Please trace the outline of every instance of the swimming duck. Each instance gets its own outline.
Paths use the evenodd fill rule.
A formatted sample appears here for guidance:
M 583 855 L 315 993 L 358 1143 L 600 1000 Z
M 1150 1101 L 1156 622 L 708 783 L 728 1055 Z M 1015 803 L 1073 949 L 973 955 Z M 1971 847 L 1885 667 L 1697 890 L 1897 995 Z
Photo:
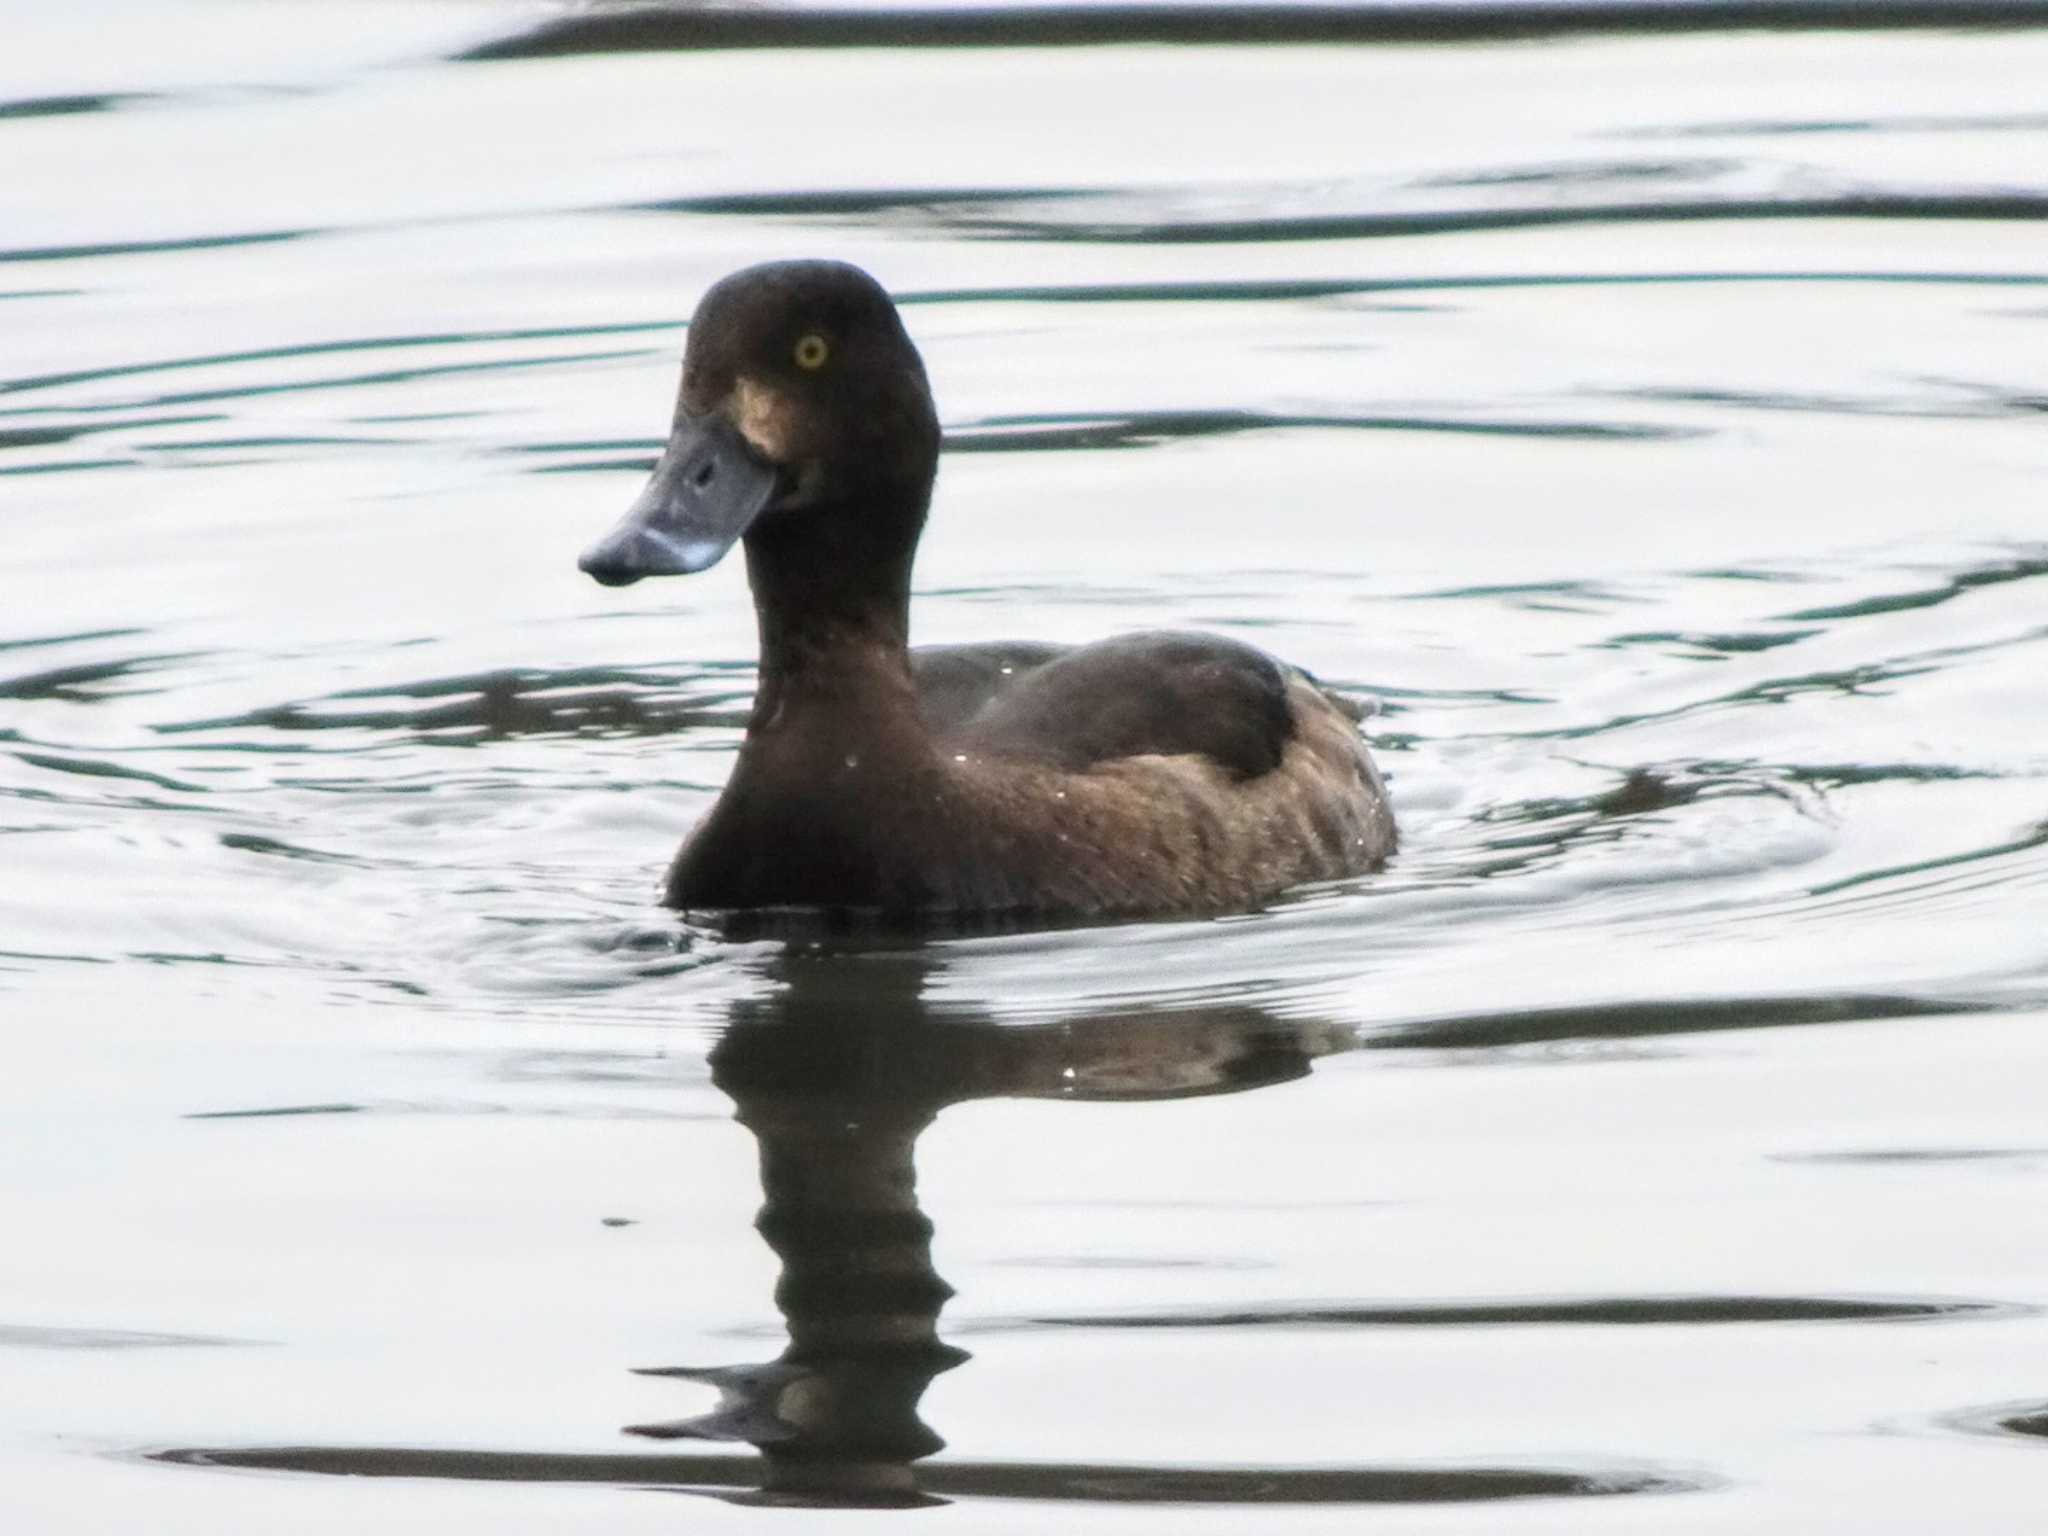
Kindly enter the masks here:
M 1024 643 L 909 647 L 910 575 L 936 472 L 941 432 L 922 361 L 886 291 L 862 269 L 830 261 L 791 261 L 747 267 L 709 288 L 690 322 L 673 431 L 648 484 L 620 522 L 581 555 L 580 568 L 606 585 L 706 570 L 741 542 L 759 625 L 760 683 L 737 763 L 718 801 L 686 839 L 667 873 L 666 904 L 687 910 L 864 909 L 901 917 L 1048 919 L 1218 913 L 1249 908 L 1295 884 L 1363 873 L 1383 863 L 1397 839 L 1383 784 L 1358 733 L 1358 712 L 1298 671 L 1237 640 L 1180 632 L 1136 633 L 1077 647 Z

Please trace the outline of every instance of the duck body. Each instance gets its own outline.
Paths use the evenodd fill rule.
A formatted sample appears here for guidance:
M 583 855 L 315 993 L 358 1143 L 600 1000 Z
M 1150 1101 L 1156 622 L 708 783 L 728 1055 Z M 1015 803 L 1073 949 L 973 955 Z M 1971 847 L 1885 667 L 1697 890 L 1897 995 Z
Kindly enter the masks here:
M 731 780 L 669 867 L 665 901 L 686 910 L 855 909 L 902 917 L 1048 919 L 1215 913 L 1249 908 L 1296 884 L 1364 873 L 1384 863 L 1397 838 L 1383 783 L 1358 732 L 1358 712 L 1256 647 L 1209 635 L 1147 631 L 1074 648 L 1027 643 L 909 648 L 908 578 L 936 467 L 938 428 L 922 366 L 887 295 L 862 271 L 835 263 L 798 262 L 748 269 L 713 286 L 692 322 L 676 429 L 647 493 L 581 564 L 608 584 L 705 567 L 743 538 L 761 640 L 761 684 Z
M 1241 910 L 1300 883 L 1360 873 L 1382 863 L 1394 839 L 1383 787 L 1350 714 L 1306 678 L 1250 647 L 1201 635 L 1146 632 L 1069 650 L 1015 644 L 911 651 L 900 669 L 880 655 L 841 655 L 826 687 L 754 717 L 728 787 L 671 865 L 665 900 L 687 910 L 833 905 L 890 912 L 1086 916 Z M 985 689 L 965 687 L 961 672 L 983 674 Z

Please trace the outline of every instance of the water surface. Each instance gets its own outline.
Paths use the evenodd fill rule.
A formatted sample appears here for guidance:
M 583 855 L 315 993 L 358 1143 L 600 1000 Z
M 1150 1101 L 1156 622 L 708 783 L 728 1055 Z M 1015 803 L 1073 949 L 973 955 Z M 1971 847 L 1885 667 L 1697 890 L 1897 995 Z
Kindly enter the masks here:
M 650 1529 L 935 1520 L 976 1531 L 2031 1529 L 2048 1469 L 2048 1128 L 2040 1110 L 2048 1016 L 2048 535 L 2044 529 L 2048 35 L 1876 11 L 1867 30 L 1732 29 L 1740 17 L 1346 21 L 1157 20 L 1144 47 L 1040 15 L 884 34 L 861 18 L 749 19 L 746 36 L 539 47 L 558 12 L 487 4 L 19 7 L 0 74 L 0 509 L 0 1139 L 2 1466 L 23 1529 Z M 739 570 L 606 593 L 572 567 L 658 451 L 687 314 L 705 283 L 742 262 L 808 252 L 862 261 L 895 291 L 934 376 L 949 443 L 918 577 L 918 639 L 1088 639 L 1133 626 L 1198 626 L 1251 639 L 1364 696 L 1407 840 L 1389 871 L 1238 918 L 817 951 L 686 928 L 651 903 L 663 861 L 728 772 L 753 686 L 753 629 Z

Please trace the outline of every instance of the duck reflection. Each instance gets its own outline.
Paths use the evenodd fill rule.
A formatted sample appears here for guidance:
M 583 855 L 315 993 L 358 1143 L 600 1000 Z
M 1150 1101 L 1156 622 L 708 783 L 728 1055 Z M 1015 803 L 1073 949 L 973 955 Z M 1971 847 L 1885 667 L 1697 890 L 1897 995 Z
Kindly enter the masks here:
M 914 1470 L 944 1444 L 918 1411 L 929 1384 L 969 1358 L 940 1339 L 939 1316 L 951 1293 L 931 1262 L 932 1226 L 916 1198 L 915 1141 L 947 1105 L 993 1096 L 1124 1101 L 1238 1092 L 1305 1076 L 1316 1058 L 1364 1043 L 1343 1025 L 1281 1020 L 1250 1006 L 1102 1014 L 1043 1025 L 1001 1025 L 932 993 L 942 971 L 935 953 L 789 952 L 773 961 L 757 998 L 737 1005 L 710 1059 L 714 1077 L 759 1143 L 764 1202 L 758 1225 L 783 1266 L 775 1297 L 787 1323 L 788 1346 L 766 1363 L 652 1370 L 718 1388 L 718 1406 L 699 1417 L 632 1428 L 639 1436 L 749 1444 L 761 1454 L 590 1453 L 378 1445 L 182 1446 L 148 1453 L 161 1464 L 350 1476 L 595 1484 L 799 1507 L 904 1507 L 989 1498 L 1040 1503 L 1055 1527 L 1059 1510 L 1122 1504 L 1230 1506 L 1413 1505 L 1680 1492 L 1719 1485 L 1713 1475 L 1628 1462 L 1551 1465 L 1346 1462 L 1338 1465 L 1150 1464 L 1103 1458 L 1078 1461 L 945 1459 Z M 1760 1312 L 1754 1299 L 1677 1298 L 1485 1305 L 1338 1307 L 1315 1315 L 1348 1322 L 1520 1323 L 1853 1316 L 1896 1304 L 1855 1301 L 1852 1312 Z
M 936 1503 L 919 1489 L 913 1464 L 945 1444 L 919 1415 L 919 1401 L 933 1379 L 969 1357 L 940 1339 L 937 1319 L 952 1291 L 931 1264 L 932 1223 L 917 1203 L 915 1140 L 947 1105 L 995 1096 L 1124 1101 L 1236 1092 L 1303 1077 L 1316 1057 L 1356 1045 L 1350 1029 L 1322 1022 L 1288 1022 L 1248 1007 L 1096 1015 L 1044 1025 L 1003 1025 L 930 1002 L 925 991 L 938 966 L 929 953 L 831 954 L 792 951 L 773 962 L 771 994 L 739 1004 L 710 1058 L 713 1078 L 759 1143 L 764 1202 L 757 1225 L 783 1266 L 775 1297 L 788 1327 L 789 1345 L 771 1362 L 723 1367 L 666 1367 L 649 1372 L 714 1385 L 721 1395 L 716 1409 L 696 1418 L 630 1428 L 638 1436 L 748 1442 L 763 1453 L 760 1499 L 818 1504 Z

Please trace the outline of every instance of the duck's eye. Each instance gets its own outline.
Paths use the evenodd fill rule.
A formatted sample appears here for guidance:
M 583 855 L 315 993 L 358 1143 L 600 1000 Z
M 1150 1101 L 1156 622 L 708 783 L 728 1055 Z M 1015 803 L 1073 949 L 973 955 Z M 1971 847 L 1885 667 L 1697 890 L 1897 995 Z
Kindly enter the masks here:
M 823 367 L 830 355 L 830 348 L 825 338 L 817 333 L 810 333 L 801 337 L 795 344 L 793 359 L 798 367 L 807 371 L 815 371 Z

